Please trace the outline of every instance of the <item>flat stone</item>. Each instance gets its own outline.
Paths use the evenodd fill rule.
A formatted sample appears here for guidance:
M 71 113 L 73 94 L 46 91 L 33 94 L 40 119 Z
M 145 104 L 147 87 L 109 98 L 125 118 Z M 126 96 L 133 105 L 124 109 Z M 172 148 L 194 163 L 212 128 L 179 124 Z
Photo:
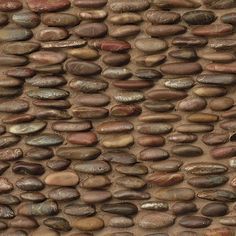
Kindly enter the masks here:
M 39 13 L 48 12 L 50 12 L 59 11 L 69 7 L 70 5 L 70 1 L 68 0 L 60 0 L 56 2 L 52 2 L 49 0 L 43 1 L 45 0 L 39 0 L 41 1 L 35 0 L 27 0 L 27 4 L 31 11 Z
M 153 24 L 157 25 L 166 24 L 172 24 L 177 23 L 180 19 L 180 14 L 175 12 L 161 11 L 154 10 L 150 10 L 146 12 L 146 14 L 147 20 Z
M 216 20 L 216 16 L 215 16 L 214 12 L 205 10 L 193 10 L 195 11 L 190 11 L 183 14 L 183 17 L 184 21 L 190 25 L 206 25 L 210 24 Z
M 26 138 L 26 144 L 33 146 L 43 147 L 46 146 L 50 146 L 59 145 L 63 143 L 64 139 L 62 136 L 52 133 L 41 133 L 43 134 L 39 134 L 39 135 Z
M 220 174 L 227 172 L 228 169 L 227 166 L 224 165 L 219 163 L 209 162 L 192 162 L 194 163 L 190 163 L 184 166 L 183 169 L 184 170 L 192 174 L 199 175 Z
M 231 202 L 234 202 L 236 198 L 236 194 L 233 192 L 228 190 L 220 189 L 215 189 L 211 190 L 204 190 L 197 193 L 197 197 L 199 198 L 208 200 L 213 201 Z
M 13 14 L 12 19 L 16 24 L 25 28 L 34 28 L 40 24 L 40 19 L 38 15 L 34 13 L 25 11 L 26 12 L 21 12 Z
M 95 211 L 94 207 L 90 206 L 91 205 L 81 204 L 69 204 L 65 206 L 64 211 L 65 214 L 73 216 L 80 216 L 84 217 L 93 215 L 96 211 Z
M 31 30 L 22 28 L 4 28 L 0 30 L 0 41 L 3 42 L 10 42 L 26 40 L 31 38 L 33 34 Z
M 150 214 L 143 215 L 141 219 L 140 219 L 138 223 L 140 227 L 144 228 L 145 229 L 158 229 L 170 226 L 174 224 L 175 220 L 176 217 L 172 215 L 165 213 L 148 213 Z
M 0 205 L 0 218 L 3 219 L 11 219 L 15 217 L 15 213 L 14 212 L 10 207 L 2 205 Z
M 132 1 L 130 0 L 126 1 L 122 0 L 118 2 L 114 1 L 112 1 L 109 6 L 112 11 L 116 13 L 129 12 L 134 12 L 146 10 L 149 6 L 149 2 L 145 0 L 138 0 Z
M 127 147 L 133 145 L 134 141 L 134 137 L 133 136 L 128 134 L 123 134 L 125 135 L 121 135 L 113 136 L 112 140 L 109 136 L 109 138 L 104 138 L 101 142 L 102 146 L 106 148 L 122 148 Z
M 185 215 L 189 213 L 193 213 L 198 211 L 198 209 L 195 203 L 189 202 L 177 202 L 173 204 L 171 209 L 176 216 Z
M 74 166 L 74 170 L 82 173 L 93 174 L 103 174 L 109 172 L 111 169 L 110 165 L 107 162 L 98 160 L 92 160 L 92 161 L 81 163 L 76 163 Z
M 13 113 L 18 113 L 26 111 L 29 109 L 29 103 L 27 101 L 20 99 L 16 99 L 14 100 L 2 100 L 0 106 L 0 112 Z
M 62 231 L 67 232 L 71 230 L 72 229 L 69 222 L 65 219 L 61 217 L 50 217 L 52 218 L 47 218 L 47 219 L 43 221 L 44 225 L 48 226 L 48 227 L 58 231 Z
M 200 73 L 202 70 L 202 68 L 200 64 L 199 63 L 191 62 L 186 63 L 184 62 L 178 62 L 176 63 L 170 63 L 161 65 L 160 68 L 161 72 L 165 73 L 163 74 L 180 75 L 190 75 Z
M 97 93 L 97 92 L 106 90 L 108 87 L 108 82 L 104 80 L 100 79 L 99 80 L 87 79 L 79 79 L 75 78 L 77 79 L 72 79 L 69 84 L 71 88 L 77 91 L 85 93 Z
M 45 171 L 44 167 L 40 164 L 31 162 L 19 161 L 16 161 L 12 167 L 13 172 L 17 174 L 30 175 L 42 175 Z
M 45 128 L 47 124 L 46 122 L 42 121 L 43 122 L 39 122 L 25 123 L 12 125 L 9 127 L 9 131 L 10 133 L 19 135 L 24 134 L 29 134 L 37 132 Z
M 210 217 L 223 216 L 227 214 L 228 210 L 228 206 L 226 204 L 222 203 L 210 203 L 206 204 L 201 210 L 201 213 L 205 216 Z
M 81 61 L 75 60 L 70 60 L 72 61 L 67 61 L 65 64 L 65 70 L 74 75 L 86 76 L 91 75 L 95 75 L 100 73 L 101 71 L 101 67 L 97 64 L 90 62 Z
M 117 150 L 113 151 L 104 152 L 100 155 L 100 159 L 108 162 L 122 164 L 132 164 L 136 163 L 136 159 L 135 155 L 125 151 L 120 151 Z
M 168 48 L 167 42 L 163 40 L 159 39 L 151 38 L 146 38 L 144 39 L 137 39 L 135 42 L 135 47 L 143 52 L 151 54 L 152 52 L 152 54 L 160 51 L 165 50 Z
M 111 183 L 110 179 L 106 176 L 100 175 L 101 176 L 97 175 L 99 176 L 92 176 L 85 179 L 80 183 L 80 185 L 82 188 L 91 189 L 99 189 L 109 186 Z
M 28 229 L 34 229 L 38 227 L 39 227 L 39 225 L 37 221 L 32 217 L 22 216 L 19 215 L 15 217 L 15 218 L 10 221 L 9 222 L 9 227 L 15 228 Z
M 134 24 L 138 23 L 142 21 L 142 17 L 139 14 L 131 12 L 127 12 L 125 13 L 117 14 L 110 17 L 109 21 L 113 24 L 118 25 Z
M 96 59 L 100 56 L 97 50 L 88 48 L 71 48 L 73 49 L 69 49 L 66 51 L 67 53 L 68 54 L 79 59 L 86 60 L 91 60 Z
M 52 200 L 47 200 L 41 203 L 29 203 L 31 202 L 22 203 L 18 206 L 17 211 L 18 214 L 29 216 L 51 216 L 57 214 L 59 210 L 56 202 Z
M 184 175 L 181 173 L 153 173 L 146 176 L 146 180 L 147 182 L 160 187 L 166 187 L 175 185 L 181 183 L 184 179 Z
M 207 227 L 211 224 L 212 220 L 209 218 L 204 217 L 200 216 L 184 216 L 179 222 L 180 225 L 187 228 L 203 228 Z
M 59 157 L 67 159 L 76 160 L 85 160 L 83 161 L 95 159 L 97 157 L 101 154 L 101 150 L 97 148 L 93 147 L 61 147 L 57 149 L 56 154 Z
M 47 27 L 49 28 L 45 28 L 40 31 L 37 32 L 35 36 L 37 40 L 44 42 L 51 41 L 57 41 L 65 39 L 69 36 L 69 34 L 67 30 L 62 28 L 56 27 Z
M 66 91 L 61 89 L 45 88 L 39 88 L 41 89 L 36 89 L 28 91 L 27 95 L 32 98 L 37 99 L 49 100 L 60 99 L 66 98 L 70 94 Z
M 233 29 L 232 25 L 228 24 L 212 24 L 209 26 L 210 25 L 201 26 L 197 26 L 192 30 L 192 34 L 197 36 L 214 37 L 218 37 L 226 35 L 229 35 L 233 33 Z
M 157 199 L 171 201 L 189 201 L 194 199 L 195 197 L 195 193 L 192 189 L 188 188 L 171 188 L 173 189 L 169 189 L 156 191 L 154 195 Z
M 92 38 L 97 38 L 105 36 L 108 30 L 108 27 L 103 23 L 83 23 L 85 24 L 81 24 L 74 29 L 75 34 L 79 36 L 79 37 Z
M 66 13 L 45 13 L 47 14 L 43 14 L 42 19 L 41 19 L 44 24 L 48 26 L 55 27 L 67 27 L 74 26 L 79 23 L 79 22 L 78 18 L 74 15 Z
M 16 181 L 16 186 L 20 189 L 24 191 L 39 191 L 43 189 L 44 187 L 44 183 L 39 179 L 35 177 L 24 177 Z
M 83 11 L 79 13 L 79 17 L 83 20 L 95 20 L 99 21 L 100 20 L 104 20 L 107 16 L 108 12 L 107 14 L 107 11 L 103 10 L 92 10 L 88 11 Z
M 99 8 L 103 7 L 107 4 L 107 0 L 96 0 L 92 1 L 82 0 L 75 0 L 74 2 L 75 6 L 82 8 Z
M 5 44 L 3 48 L 4 53 L 8 54 L 21 55 L 27 54 L 35 51 L 39 49 L 40 45 L 39 44 L 35 42 L 30 42 L 31 41 L 27 42 L 13 42 Z
M 136 177 L 128 176 L 124 176 L 126 177 L 120 177 L 116 179 L 116 184 L 117 184 L 126 188 L 135 189 L 141 189 L 146 186 L 146 185 L 145 181 L 140 178 Z
M 60 171 L 62 172 L 52 173 L 46 176 L 45 181 L 45 183 L 49 185 L 64 186 L 73 186 L 78 184 L 79 180 L 79 178 L 77 174 L 71 171 Z
M 108 201 L 112 196 L 110 192 L 105 190 L 95 190 L 91 191 L 88 191 L 84 193 L 81 197 L 81 198 L 85 203 L 90 204 L 94 204 Z
M 101 134 L 118 133 L 127 132 L 132 130 L 133 128 L 133 124 L 131 122 L 127 121 L 108 121 L 100 124 L 96 127 L 96 131 Z
M 18 10 L 22 8 L 22 3 L 20 1 L 16 0 L 3 0 L 2 2 L 1 0 L 0 6 L 0 10 L 4 12 L 8 12 Z
M 104 226 L 104 222 L 101 218 L 97 217 L 87 217 L 85 218 L 79 219 L 75 221 L 74 221 L 73 225 L 78 229 L 84 231 L 94 231 L 102 229 Z

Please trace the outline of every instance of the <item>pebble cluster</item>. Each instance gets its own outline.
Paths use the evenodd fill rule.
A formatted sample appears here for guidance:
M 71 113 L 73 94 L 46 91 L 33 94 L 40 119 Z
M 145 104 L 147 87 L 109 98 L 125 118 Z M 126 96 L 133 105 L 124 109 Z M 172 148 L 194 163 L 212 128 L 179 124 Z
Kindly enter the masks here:
M 0 210 L 0 236 L 210 236 L 234 236 L 236 231 L 236 111 L 234 107 L 236 88 L 236 56 L 235 52 L 236 0 L 23 0 L 0 0 Z

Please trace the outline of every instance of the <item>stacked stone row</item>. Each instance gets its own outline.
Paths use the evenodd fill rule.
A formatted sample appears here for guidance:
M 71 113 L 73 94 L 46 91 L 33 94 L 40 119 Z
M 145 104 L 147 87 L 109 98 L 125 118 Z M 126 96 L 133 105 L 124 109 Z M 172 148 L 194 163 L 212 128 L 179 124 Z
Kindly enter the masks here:
M 0 0 L 0 148 L 0 236 L 25 236 L 57 236 L 61 235 L 76 236 L 131 236 L 135 235 L 154 236 L 231 236 L 235 235 L 236 220 L 235 191 L 236 145 L 236 111 L 234 104 L 236 76 L 235 48 L 236 2 L 231 0 L 218 1 L 212 0 L 75 0 L 71 2 L 67 0 Z

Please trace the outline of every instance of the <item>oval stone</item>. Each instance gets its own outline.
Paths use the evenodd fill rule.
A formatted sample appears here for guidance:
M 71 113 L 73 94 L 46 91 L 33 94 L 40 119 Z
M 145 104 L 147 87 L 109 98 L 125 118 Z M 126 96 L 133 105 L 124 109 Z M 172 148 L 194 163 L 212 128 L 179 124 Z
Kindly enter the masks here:
M 68 0 L 59 0 L 55 2 L 53 2 L 49 0 L 31 0 L 27 0 L 27 4 L 31 11 L 39 13 L 48 12 L 50 12 L 59 11 L 69 7 L 70 5 L 70 1 Z
M 134 24 L 138 23 L 142 21 L 142 17 L 139 14 L 131 12 L 125 12 L 127 13 L 123 13 L 110 16 L 109 20 L 112 24 L 119 25 Z
M 95 159 L 97 157 L 101 154 L 101 150 L 97 148 L 93 147 L 61 147 L 57 149 L 56 154 L 58 157 L 66 159 L 77 160 L 83 160 L 83 161 Z
M 189 228 L 205 228 L 209 226 L 211 224 L 212 220 L 212 219 L 200 216 L 184 216 L 184 217 L 180 219 L 179 224 L 184 227 Z
M 192 29 L 192 34 L 197 36 L 214 37 L 219 37 L 227 35 L 232 34 L 233 30 L 233 29 L 232 25 L 228 24 L 212 24 L 210 25 L 200 26 L 196 26 L 196 27 Z
M 136 157 L 135 155 L 125 151 L 120 151 L 117 150 L 113 151 L 104 152 L 100 155 L 100 159 L 108 162 L 122 164 L 127 164 L 127 165 L 136 163 Z
M 59 211 L 58 206 L 56 202 L 52 200 L 47 200 L 41 203 L 33 203 L 29 202 L 20 204 L 17 209 L 17 213 L 22 215 L 31 216 L 49 216 L 56 215 L 58 212 Z
M 64 209 L 64 213 L 68 215 L 75 216 L 82 216 L 84 217 L 93 215 L 96 211 L 95 211 L 94 207 L 90 206 L 91 205 L 81 204 L 68 204 L 70 205 L 66 205 Z
M 5 44 L 3 48 L 3 52 L 7 54 L 22 55 L 28 54 L 35 51 L 39 49 L 40 45 L 38 43 L 34 42 L 33 42 L 27 41 L 29 42 L 14 42 Z
M 228 210 L 228 206 L 226 204 L 222 203 L 210 203 L 206 204 L 201 210 L 201 213 L 205 216 L 212 217 L 223 216 L 227 214 Z
M 64 139 L 63 137 L 54 133 L 43 133 L 36 136 L 29 137 L 25 139 L 26 144 L 33 146 L 43 147 L 46 146 L 50 146 L 59 145 L 63 143 Z
M 207 190 L 201 191 L 197 193 L 198 198 L 204 199 L 212 201 L 232 202 L 234 202 L 236 198 L 236 194 L 233 192 L 228 190 L 220 189 L 215 189 L 211 190 Z
M 146 0 L 127 0 L 129 1 L 122 0 L 118 1 L 120 2 L 114 1 L 112 1 L 109 6 L 112 11 L 116 13 L 130 12 L 134 12 L 146 10 L 149 6 L 149 2 Z
M 224 111 L 230 109 L 234 104 L 234 100 L 232 98 L 228 97 L 221 97 L 219 98 L 215 98 L 211 101 L 210 101 L 209 105 L 212 110 L 215 111 Z
M 184 98 L 188 95 L 186 93 L 182 91 L 178 91 L 166 89 L 155 89 L 150 91 L 149 90 L 146 94 L 146 97 L 152 100 L 163 101 L 179 100 Z
M 81 24 L 74 29 L 75 34 L 79 36 L 79 37 L 92 38 L 97 38 L 105 36 L 108 30 L 108 27 L 103 23 L 85 23 Z
M 221 175 L 211 175 L 207 176 L 201 176 L 193 177 L 189 178 L 187 182 L 192 186 L 194 187 L 201 188 L 210 188 L 220 186 L 228 182 L 229 178 L 227 176 Z
M 41 19 L 44 24 L 48 26 L 55 27 L 65 27 L 74 26 L 79 22 L 78 18 L 74 15 L 65 13 L 48 13 L 43 15 Z
M 15 29 L 9 28 L 5 28 L 0 30 L 0 41 L 3 42 L 10 42 L 26 40 L 31 38 L 33 34 L 31 30 L 30 29 L 18 28 L 13 28 Z
M 39 31 L 35 34 L 36 39 L 43 42 L 52 41 L 57 41 L 65 39 L 69 36 L 69 34 L 67 30 L 62 28 L 56 27 L 47 27 L 49 28 L 44 28 Z
M 157 199 L 169 201 L 189 201 L 194 199 L 195 197 L 195 193 L 192 189 L 188 188 L 172 188 L 164 190 L 159 190 L 154 193 L 154 195 Z
M 82 188 L 91 189 L 99 189 L 109 186 L 111 183 L 110 179 L 108 177 L 100 175 L 101 176 L 92 176 L 85 179 L 80 183 L 80 185 Z
M 9 128 L 9 132 L 15 134 L 21 135 L 22 134 L 29 134 L 37 132 L 45 128 L 47 124 L 47 123 L 43 121 L 42 122 L 38 121 L 40 122 L 24 123 L 12 125 Z
M 213 133 L 206 134 L 202 136 L 202 140 L 205 144 L 210 145 L 214 145 L 223 144 L 227 142 L 228 142 L 229 138 L 229 135 L 225 133 L 215 133 L 217 132 Z
M 27 95 L 32 98 L 37 99 L 49 100 L 60 99 L 67 98 L 65 97 L 69 96 L 69 92 L 66 91 L 61 89 L 45 88 L 39 88 L 41 89 L 36 89 L 28 91 Z
M 183 171 L 184 170 L 192 174 L 199 175 L 220 174 L 227 172 L 228 169 L 227 166 L 224 165 L 219 163 L 209 162 L 194 162 L 192 163 L 187 164 L 183 167 Z
M 81 197 L 81 198 L 85 203 L 90 204 L 94 204 L 104 202 L 109 200 L 112 196 L 110 192 L 108 191 L 98 190 L 94 190 L 92 191 L 88 191 L 84 193 Z
M 105 106 L 109 104 L 110 102 L 110 97 L 108 95 L 104 94 L 96 93 L 98 94 L 86 94 L 80 95 L 77 97 L 78 101 L 79 104 L 84 106 L 99 107 Z
M 146 30 L 146 33 L 152 37 L 169 37 L 171 36 L 185 33 L 187 29 L 185 26 L 176 24 L 174 25 L 153 25 L 149 26 Z
M 67 61 L 65 64 L 65 70 L 74 75 L 86 76 L 87 75 L 95 75 L 100 73 L 101 71 L 101 67 L 98 65 L 94 63 L 90 62 L 81 61 L 75 60 L 70 60 L 72 61 Z
M 48 192 L 48 195 L 50 199 L 57 201 L 71 201 L 76 199 L 80 196 L 76 189 L 69 187 L 58 187 L 60 188 L 55 188 Z
M 122 66 L 128 64 L 130 60 L 130 55 L 126 53 L 122 54 L 108 53 L 109 54 L 105 54 L 102 58 L 102 60 L 106 65 L 111 66 Z
M 25 11 L 26 12 L 21 12 L 13 14 L 12 19 L 16 24 L 25 28 L 34 28 L 39 25 L 40 21 L 40 19 L 38 15 L 34 13 Z
M 103 80 L 99 80 L 83 79 L 74 79 L 70 81 L 70 84 L 69 84 L 72 89 L 85 93 L 95 93 L 101 91 L 106 90 L 108 86 L 108 82 L 107 82 Z
M 78 219 L 74 221 L 73 226 L 78 229 L 82 231 L 94 231 L 102 229 L 104 226 L 104 222 L 101 218 L 97 217 L 85 217 L 87 218 Z
M 140 218 L 138 222 L 139 226 L 145 229 L 158 229 L 170 226 L 174 224 L 175 220 L 176 217 L 172 215 L 171 214 L 158 212 L 159 213 L 150 213 L 142 216 L 142 218 Z
M 117 133 L 124 132 L 128 132 L 133 130 L 133 124 L 131 122 L 127 121 L 109 121 L 101 123 L 96 127 L 96 131 L 101 134 Z
M 46 176 L 45 181 L 45 183 L 49 185 L 64 186 L 73 186 L 78 184 L 79 180 L 79 178 L 77 174 L 71 171 L 60 171 L 62 172 L 52 173 Z
M 184 175 L 181 173 L 152 173 L 147 176 L 146 179 L 147 182 L 160 187 L 166 187 L 175 185 L 181 183 L 184 179 Z
M 180 14 L 176 12 L 165 11 L 155 10 L 150 10 L 146 12 L 146 14 L 147 20 L 153 24 L 159 25 L 164 24 L 173 24 L 177 23 L 180 19 Z
M 74 168 L 74 170 L 82 173 L 93 174 L 103 174 L 109 172 L 111 169 L 110 165 L 107 162 L 98 160 L 92 160 L 92 161 L 81 163 L 76 163 L 73 168 Z
M 152 53 L 152 54 L 160 51 L 165 50 L 168 48 L 167 42 L 163 40 L 159 39 L 149 38 L 144 38 L 142 39 L 137 39 L 135 42 L 135 47 L 141 51 L 147 53 Z
M 193 10 L 195 11 L 190 11 L 183 14 L 183 20 L 189 24 L 190 25 L 206 25 L 210 24 L 216 20 L 216 16 L 215 16 L 214 12 L 205 10 Z
M 13 113 L 19 113 L 27 111 L 29 108 L 29 103 L 27 101 L 20 99 L 16 99 L 14 100 L 1 100 L 0 108 L 0 112 Z
M 195 203 L 189 202 L 178 202 L 174 203 L 174 204 L 171 209 L 173 211 L 175 215 L 179 216 L 180 215 L 184 215 L 190 213 L 192 213 L 198 211 L 198 209 Z
M 189 63 L 181 62 L 178 62 L 174 63 L 164 64 L 160 66 L 160 70 L 165 74 L 176 75 L 190 75 L 200 73 L 202 70 L 202 68 L 200 64 L 195 62 L 187 62 Z
M 140 154 L 139 159 L 143 161 L 158 161 L 167 159 L 169 157 L 169 153 L 165 150 L 160 148 L 152 147 L 154 148 L 148 148 L 141 151 Z

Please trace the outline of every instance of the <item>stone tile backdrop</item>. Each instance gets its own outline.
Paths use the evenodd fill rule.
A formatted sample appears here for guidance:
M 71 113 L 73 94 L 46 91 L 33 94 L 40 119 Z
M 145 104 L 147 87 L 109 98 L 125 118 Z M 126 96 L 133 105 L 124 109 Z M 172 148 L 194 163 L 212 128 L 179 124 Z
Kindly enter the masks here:
M 236 111 L 234 107 L 236 76 L 235 48 L 236 0 L 73 0 L 0 0 L 0 192 L 0 236 L 7 236 L 93 236 L 234 236 L 236 224 L 236 144 Z

